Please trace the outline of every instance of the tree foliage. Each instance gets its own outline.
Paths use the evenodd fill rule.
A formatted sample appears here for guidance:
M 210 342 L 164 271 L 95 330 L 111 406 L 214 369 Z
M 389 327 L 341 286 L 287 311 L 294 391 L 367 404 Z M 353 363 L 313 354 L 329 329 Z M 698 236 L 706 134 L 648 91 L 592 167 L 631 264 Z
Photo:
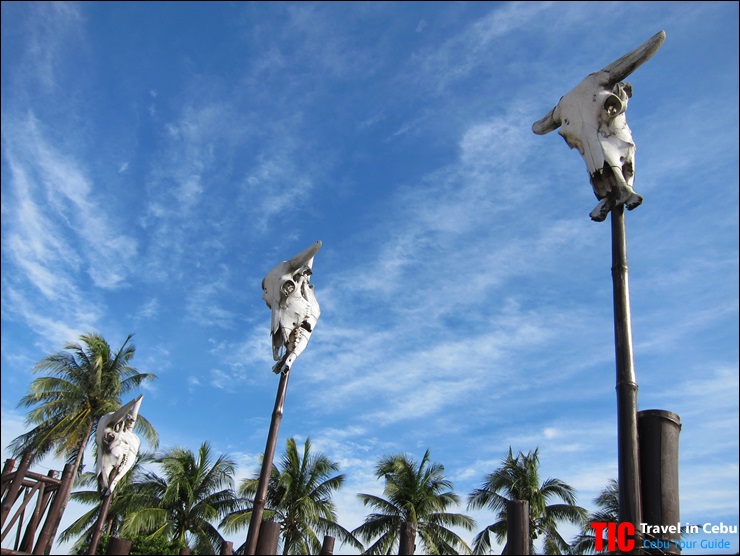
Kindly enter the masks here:
M 189 450 L 181 448 L 170 449 L 153 459 L 163 470 L 163 477 L 148 470 L 141 480 L 131 484 L 127 499 L 132 509 L 127 512 L 120 534 L 125 538 L 137 535 L 145 535 L 153 539 L 159 537 L 183 544 L 187 543 L 194 554 L 214 554 L 219 552 L 223 538 L 214 524 L 224 516 L 238 508 L 238 501 L 232 486 L 236 463 L 224 454 L 215 459 L 208 442 L 204 442 L 196 454 Z
M 468 509 L 487 508 L 496 514 L 498 520 L 478 533 L 474 539 L 474 550 L 476 554 L 488 553 L 491 549 L 491 534 L 500 543 L 505 542 L 507 531 L 507 501 L 520 500 L 529 502 L 530 516 L 530 553 L 535 554 L 534 541 L 543 535 L 543 547 L 546 554 L 558 554 L 567 553 L 569 545 L 558 532 L 557 526 L 562 520 L 581 526 L 587 512 L 576 504 L 575 489 L 557 478 L 549 478 L 540 483 L 539 474 L 539 454 L 537 448 L 525 455 L 521 452 L 514 458 L 511 447 L 500 468 L 487 475 L 481 488 L 475 490 L 468 496 Z M 557 499 L 562 503 L 549 503 Z
M 448 527 L 459 527 L 471 531 L 476 523 L 468 516 L 447 511 L 459 504 L 459 496 L 452 491 L 453 484 L 444 477 L 444 466 L 430 461 L 430 453 L 428 449 L 419 463 L 403 453 L 383 457 L 376 467 L 376 478 L 385 480 L 384 497 L 367 494 L 358 494 L 364 505 L 373 508 L 374 512 L 367 516 L 363 524 L 352 532 L 364 540 L 373 543 L 366 549 L 365 554 L 389 554 L 397 545 L 399 553 L 413 553 L 417 534 L 427 554 L 449 554 L 470 553 L 470 549 L 461 538 Z
M 135 536 L 130 539 L 132 543 L 128 556 L 142 556 L 151 555 L 172 556 L 179 555 L 181 550 L 185 545 L 179 541 L 168 540 L 162 537 L 151 538 L 144 536 Z M 96 551 L 96 555 L 106 555 L 109 543 L 112 535 L 102 535 Z M 89 541 L 72 552 L 72 553 L 79 556 L 88 555 Z
M 337 522 L 336 507 L 331 497 L 343 484 L 345 476 L 338 473 L 340 466 L 321 453 L 312 453 L 310 438 L 305 440 L 302 456 L 298 451 L 295 439 L 289 438 L 286 444 L 286 450 L 278 465 L 273 464 L 268 486 L 263 519 L 280 523 L 283 550 L 283 554 L 318 554 L 322 545 L 323 535 L 331 535 L 342 542 L 362 550 L 362 544 L 347 530 Z M 239 489 L 239 494 L 250 501 L 249 508 L 231 514 L 223 520 L 222 525 L 227 532 L 233 532 L 248 526 L 251 519 L 253 501 L 257 492 L 259 479 L 258 475 L 243 481 Z
M 132 335 L 128 336 L 118 351 L 114 352 L 103 336 L 97 333 L 90 333 L 80 336 L 81 343 L 67 343 L 62 351 L 45 357 L 34 366 L 33 373 L 49 373 L 32 381 L 28 394 L 21 399 L 17 406 L 31 408 L 26 417 L 26 424 L 34 428 L 11 441 L 10 448 L 15 458 L 30 450 L 34 462 L 51 452 L 73 463 L 75 474 L 81 469 L 85 447 L 94 436 L 99 419 L 106 413 L 116 410 L 122 406 L 121 396 L 156 378 L 155 374 L 139 372 L 129 364 L 137 348 L 130 342 Z M 157 446 L 157 433 L 144 417 L 139 414 L 135 431 L 143 435 L 153 446 Z

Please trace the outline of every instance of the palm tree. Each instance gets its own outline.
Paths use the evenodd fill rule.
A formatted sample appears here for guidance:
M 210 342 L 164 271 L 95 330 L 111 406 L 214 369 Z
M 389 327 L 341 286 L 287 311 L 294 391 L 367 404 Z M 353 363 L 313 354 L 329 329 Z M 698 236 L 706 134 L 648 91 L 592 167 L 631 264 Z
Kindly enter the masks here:
M 385 498 L 368 494 L 357 494 L 365 505 L 373 508 L 377 511 L 367 516 L 364 523 L 352 532 L 369 542 L 378 537 L 364 554 L 388 554 L 398 542 L 398 554 L 414 554 L 416 537 L 418 535 L 427 554 L 455 554 L 472 552 L 467 544 L 448 527 L 459 527 L 472 531 L 476 523 L 468 516 L 446 511 L 459 503 L 459 498 L 452 490 L 452 483 L 444 477 L 444 467 L 438 463 L 431 463 L 429 449 L 418 464 L 405 454 L 387 456 L 381 459 L 376 468 L 376 477 L 385 480 L 384 494 Z
M 595 546 L 595 535 L 590 523 L 594 522 L 619 522 L 619 502 L 618 483 L 615 479 L 611 479 L 605 487 L 594 500 L 598 508 L 595 512 L 589 513 L 583 525 L 581 533 L 577 536 L 572 545 L 570 551 L 573 554 L 585 554 L 596 553 Z M 607 546 L 607 542 L 604 538 L 603 547 Z
M 133 510 L 127 513 L 121 531 L 122 536 L 145 534 L 153 538 L 161 536 L 188 545 L 188 536 L 192 542 L 192 548 L 196 554 L 217 554 L 224 539 L 212 522 L 235 510 L 239 505 L 233 489 L 233 478 L 236 464 L 229 456 L 221 455 L 214 462 L 210 444 L 203 442 L 196 456 L 192 451 L 181 448 L 170 449 L 153 460 L 162 467 L 164 478 L 150 471 L 145 473 L 143 479 L 131 484 L 131 491 L 127 498 L 127 502 Z
M 47 372 L 52 376 L 36 378 L 29 387 L 29 393 L 20 400 L 18 407 L 32 407 L 26 417 L 26 424 L 35 426 L 30 431 L 14 439 L 8 446 L 16 458 L 30 451 L 32 461 L 38 460 L 53 450 L 57 456 L 65 457 L 68 463 L 73 463 L 72 476 L 76 477 L 82 468 L 85 448 L 95 435 L 98 421 L 105 414 L 122 407 L 121 396 L 137 388 L 145 381 L 155 379 L 156 375 L 149 373 L 140 373 L 129 364 L 135 353 L 135 347 L 130 341 L 132 335 L 128 335 L 120 349 L 114 353 L 102 335 L 93 332 L 79 336 L 82 344 L 69 343 L 64 346 L 64 351 L 45 357 L 33 367 L 34 373 Z M 143 435 L 155 448 L 158 443 L 157 432 L 143 416 L 139 415 L 136 422 L 136 432 Z M 69 498 L 69 493 L 61 505 L 60 512 L 64 514 Z
M 336 474 L 340 466 L 321 453 L 312 453 L 310 438 L 305 440 L 302 457 L 298 452 L 295 439 L 289 438 L 279 467 L 273 464 L 267 491 L 266 504 L 263 519 L 280 523 L 283 543 L 283 554 L 318 554 L 322 547 L 321 534 L 331 534 L 343 542 L 361 551 L 364 547 L 350 532 L 337 523 L 336 508 L 330 497 L 341 487 L 346 475 Z M 226 532 L 233 532 L 248 526 L 252 513 L 251 508 L 233 513 L 225 518 L 221 525 Z M 253 500 L 256 495 L 259 480 L 257 476 L 243 481 L 239 489 L 239 494 L 249 500 Z
M 474 538 L 474 550 L 477 555 L 491 551 L 491 533 L 500 544 L 506 538 L 507 528 L 506 506 L 508 501 L 519 500 L 528 501 L 530 510 L 530 553 L 535 554 L 534 542 L 540 535 L 544 535 L 544 550 L 546 554 L 561 554 L 569 549 L 569 546 L 557 531 L 558 522 L 564 520 L 578 525 L 582 524 L 586 514 L 584 509 L 576 505 L 575 489 L 559 479 L 550 478 L 540 484 L 538 448 L 525 455 L 521 452 L 515 458 L 510 447 L 508 456 L 502 460 L 502 466 L 487 476 L 481 488 L 475 490 L 468 496 L 468 509 L 480 509 L 485 507 L 496 513 L 498 521 L 489 525 Z M 548 504 L 552 499 L 559 499 L 564 503 Z
M 129 364 L 135 353 L 136 348 L 130 341 L 132 335 L 128 336 L 118 351 L 113 353 L 107 341 L 99 333 L 90 333 L 79 336 L 82 344 L 67 343 L 62 351 L 44 358 L 33 367 L 34 373 L 47 372 L 52 376 L 36 378 L 29 387 L 29 393 L 21 399 L 17 407 L 33 407 L 26 416 L 26 425 L 35 425 L 32 430 L 14 439 L 9 446 L 15 457 L 30 451 L 33 455 L 31 461 L 38 460 L 53 450 L 57 456 L 64 457 L 75 466 L 73 476 L 81 469 L 86 446 L 95 435 L 98 421 L 105 414 L 122 407 L 121 396 L 137 388 L 145 381 L 155 379 L 156 375 L 149 373 L 140 373 Z M 143 434 L 152 445 L 156 447 L 158 440 L 156 431 L 144 417 L 139 415 L 136 422 L 136 432 Z

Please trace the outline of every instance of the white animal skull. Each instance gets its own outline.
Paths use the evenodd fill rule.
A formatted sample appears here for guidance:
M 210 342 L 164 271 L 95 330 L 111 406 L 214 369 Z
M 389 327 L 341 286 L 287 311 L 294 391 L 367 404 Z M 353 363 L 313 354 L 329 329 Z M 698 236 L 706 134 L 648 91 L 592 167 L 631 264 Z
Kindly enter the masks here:
M 101 417 L 98 423 L 96 433 L 97 455 L 97 464 L 96 469 L 99 493 L 103 496 L 110 495 L 119 481 L 131 468 L 134 464 L 141 440 L 133 433 L 133 428 L 137 418 L 143 395 L 141 395 L 116 411 L 107 413 Z
M 319 241 L 289 260 L 279 264 L 270 271 L 262 281 L 263 299 L 272 312 L 271 323 L 271 332 L 273 359 L 278 362 L 272 367 L 275 373 L 288 373 L 295 359 L 304 351 L 320 315 L 320 308 L 314 294 L 313 287 L 309 282 L 312 271 L 313 257 L 323 244 Z
M 559 133 L 570 147 L 578 150 L 584 159 L 595 195 L 601 201 L 591 213 L 591 219 L 602 222 L 612 207 L 623 204 L 630 210 L 640 205 L 644 199 L 633 191 L 635 145 L 625 117 L 628 101 L 632 94 L 631 85 L 622 81 L 651 57 L 660 47 L 665 39 L 665 32 L 661 31 L 639 47 L 597 72 L 591 74 L 564 96 L 548 115 L 533 124 L 532 128 L 535 133 L 542 135 L 559 128 Z

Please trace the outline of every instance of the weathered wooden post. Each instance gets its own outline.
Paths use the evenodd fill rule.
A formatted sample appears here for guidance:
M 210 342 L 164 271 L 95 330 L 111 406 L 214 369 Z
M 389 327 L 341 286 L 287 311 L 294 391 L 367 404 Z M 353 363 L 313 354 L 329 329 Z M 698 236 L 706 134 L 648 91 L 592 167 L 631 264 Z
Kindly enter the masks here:
M 103 496 L 103 501 L 96 522 L 88 551 L 88 555 L 95 555 L 97 551 L 97 547 L 100 540 L 111 502 L 112 494 L 109 494 Z
M 284 405 L 290 370 L 281 374 L 271 421 L 257 489 L 254 501 L 249 527 L 245 552 L 249 555 L 263 554 L 257 551 L 258 540 L 261 536 L 262 517 L 266 501 L 268 485 L 277 441 L 278 433 L 284 409 Z
M 306 347 L 320 314 L 320 309 L 313 291 L 313 286 L 309 283 L 314 257 L 322 245 L 320 240 L 292 258 L 277 265 L 266 275 L 262 282 L 263 293 L 262 298 L 271 310 L 271 334 L 273 358 L 276 362 L 272 371 L 281 374 L 273 412 L 247 536 L 245 554 L 252 556 L 256 554 L 258 541 L 261 536 L 260 531 L 279 428 L 284 410 L 285 399 L 290 371 L 293 363 Z
M 334 549 L 335 539 L 333 536 L 325 535 L 322 543 L 322 547 L 319 553 L 319 556 L 332 556 Z
M 638 412 L 638 432 L 640 451 L 641 494 L 643 507 L 643 519 L 646 524 L 656 527 L 662 532 L 653 536 L 652 541 L 660 541 L 660 547 L 646 551 L 651 554 L 681 554 L 681 549 L 679 544 L 680 536 L 679 524 L 680 520 L 678 457 L 679 435 L 682 426 L 678 415 L 670 411 L 658 410 L 646 410 Z
M 591 74 L 572 90 L 562 97 L 558 103 L 547 115 L 531 127 L 536 134 L 545 134 L 559 128 L 559 133 L 570 147 L 577 149 L 585 161 L 593 190 L 600 203 L 590 212 L 591 219 L 598 222 L 605 220 L 608 213 L 612 214 L 612 266 L 616 369 L 618 448 L 619 521 L 633 523 L 635 530 L 635 552 L 642 552 L 641 522 L 642 518 L 637 421 L 637 385 L 633 363 L 624 208 L 631 210 L 639 206 L 644 199 L 633 190 L 635 147 L 625 114 L 632 91 L 631 84 L 622 81 L 653 55 L 665 41 L 665 32 L 661 31 L 637 48 L 597 72 Z
M 132 542 L 131 540 L 124 539 L 117 537 L 109 537 L 109 541 L 108 546 L 106 553 L 107 556 L 128 556 L 131 550 Z
M 256 553 L 261 556 L 276 556 L 280 531 L 280 523 L 271 521 L 263 521 L 259 530 L 259 536 L 257 544 Z
M 33 550 L 33 544 L 39 524 L 43 515 L 47 509 L 53 491 L 53 481 L 57 480 L 58 471 L 54 470 L 49 470 L 46 477 L 52 481 L 48 487 L 46 482 L 42 482 L 39 489 L 37 502 L 19 548 L 19 551 L 29 553 Z
M 415 541 L 417 534 L 417 526 L 415 522 L 408 521 L 401 522 L 399 538 L 399 556 L 410 556 L 415 554 L 416 544 L 415 546 Z
M 74 464 L 67 463 L 63 469 L 59 485 L 55 494 L 47 515 L 46 519 L 35 545 L 33 553 L 35 555 L 49 554 L 53 545 L 55 534 L 62 517 L 63 511 L 66 506 L 72 487 L 74 479 L 73 475 L 74 469 Z
M 628 270 L 626 251 L 626 238 L 624 222 L 624 206 L 618 206 L 612 209 L 612 263 L 616 365 L 617 374 L 618 458 L 620 517 L 620 522 L 629 522 L 635 525 L 635 530 L 639 539 L 640 527 L 642 521 L 638 434 L 637 423 L 637 396 L 638 388 L 634 368 L 631 329 L 631 318 L 629 301 Z
M 4 527 L 7 518 L 16 500 L 22 486 L 23 481 L 30 464 L 31 456 L 31 452 L 25 452 L 22 457 L 18 468 L 13 477 L 10 481 L 2 501 L 2 513 L 0 521 L 0 527 Z M 8 475 L 13 472 L 15 461 L 8 459 L 5 464 L 3 475 Z
M 507 503 L 507 530 L 506 553 L 508 554 L 525 556 L 530 554 L 530 521 L 529 502 L 525 500 L 509 500 Z
M 12 482 L 9 477 L 6 481 L 6 476 L 10 476 L 13 471 L 15 464 L 16 460 L 13 458 L 8 458 L 5 462 L 3 467 L 2 474 L 2 496 L 5 496 L 6 491 L 10 488 Z M 4 523 L 4 519 L 0 523 L 0 528 Z

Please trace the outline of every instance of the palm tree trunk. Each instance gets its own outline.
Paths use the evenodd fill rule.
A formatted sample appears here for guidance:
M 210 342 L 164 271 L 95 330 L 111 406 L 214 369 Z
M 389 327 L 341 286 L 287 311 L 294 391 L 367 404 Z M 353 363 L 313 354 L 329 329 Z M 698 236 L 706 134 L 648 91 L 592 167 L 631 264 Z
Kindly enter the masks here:
M 414 555 L 415 549 L 415 540 L 417 532 L 417 528 L 416 523 L 409 521 L 404 521 L 401 525 L 400 531 L 399 548 L 399 556 Z

